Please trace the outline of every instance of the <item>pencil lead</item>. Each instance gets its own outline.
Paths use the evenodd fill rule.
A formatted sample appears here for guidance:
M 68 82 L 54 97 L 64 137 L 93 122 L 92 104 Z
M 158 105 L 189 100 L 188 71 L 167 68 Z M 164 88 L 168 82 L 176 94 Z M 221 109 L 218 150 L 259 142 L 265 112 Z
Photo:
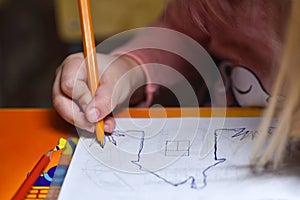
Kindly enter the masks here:
M 100 145 L 103 149 L 105 144 L 104 140 L 103 141 L 99 141 L 99 142 Z
M 50 157 L 51 159 L 52 155 L 53 152 L 51 150 L 47 152 L 46 151 L 45 156 L 46 156 Z

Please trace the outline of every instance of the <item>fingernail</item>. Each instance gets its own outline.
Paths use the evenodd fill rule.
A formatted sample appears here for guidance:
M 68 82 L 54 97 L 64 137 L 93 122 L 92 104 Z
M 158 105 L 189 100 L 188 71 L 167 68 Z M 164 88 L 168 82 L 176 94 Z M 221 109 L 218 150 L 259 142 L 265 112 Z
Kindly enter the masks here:
M 110 128 L 108 124 L 104 124 L 104 131 L 106 132 L 110 132 Z
M 100 119 L 100 112 L 95 108 L 93 108 L 88 111 L 87 112 L 87 118 L 89 122 L 94 123 L 99 121 Z

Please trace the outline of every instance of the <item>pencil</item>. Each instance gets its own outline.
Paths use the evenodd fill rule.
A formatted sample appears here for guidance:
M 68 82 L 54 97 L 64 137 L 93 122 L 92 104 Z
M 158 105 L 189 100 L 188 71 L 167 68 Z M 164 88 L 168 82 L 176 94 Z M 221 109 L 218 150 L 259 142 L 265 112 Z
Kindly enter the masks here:
M 25 180 L 20 187 L 12 199 L 15 200 L 21 200 L 25 199 L 26 196 L 43 171 L 47 166 L 49 164 L 52 153 L 53 152 L 49 151 L 42 156 L 33 169 L 30 173 L 30 174 Z
M 89 0 L 78 0 L 78 4 L 80 17 L 82 36 L 83 45 L 84 49 L 84 54 L 86 61 L 86 67 L 87 71 L 89 88 L 93 97 L 94 97 L 97 89 L 100 85 L 98 69 L 96 54 L 94 37 L 91 13 L 90 2 Z M 97 123 L 96 124 L 95 131 L 97 140 L 102 148 L 104 147 L 104 124 L 103 120 L 102 120 Z

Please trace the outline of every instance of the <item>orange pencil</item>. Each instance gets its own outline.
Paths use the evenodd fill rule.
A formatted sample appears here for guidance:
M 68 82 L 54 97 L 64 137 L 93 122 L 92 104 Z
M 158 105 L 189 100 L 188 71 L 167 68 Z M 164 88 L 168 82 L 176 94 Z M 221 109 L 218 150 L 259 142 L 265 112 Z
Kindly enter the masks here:
M 84 54 L 86 61 L 86 67 L 87 71 L 89 88 L 93 97 L 94 97 L 97 89 L 100 85 L 98 69 L 96 54 L 94 37 L 93 30 L 92 19 L 91 15 L 90 2 L 89 0 L 78 0 L 78 4 L 80 17 L 82 34 L 82 38 L 84 50 Z M 97 123 L 95 128 L 96 136 L 97 140 L 102 148 L 104 147 L 104 124 L 103 120 L 102 120 Z
M 26 196 L 43 171 L 47 166 L 49 164 L 52 153 L 50 150 L 49 152 L 48 152 L 42 156 L 38 162 L 30 173 L 30 174 L 25 180 L 20 187 L 12 199 L 15 200 L 23 200 Z

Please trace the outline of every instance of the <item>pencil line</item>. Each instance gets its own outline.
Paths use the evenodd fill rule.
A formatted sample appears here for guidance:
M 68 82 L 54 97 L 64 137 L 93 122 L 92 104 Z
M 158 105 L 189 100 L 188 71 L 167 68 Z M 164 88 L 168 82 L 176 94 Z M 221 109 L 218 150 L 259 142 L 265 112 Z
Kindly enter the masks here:
M 151 174 L 160 179 L 166 183 L 176 187 L 184 184 L 191 180 L 191 186 L 189 187 L 196 189 L 197 187 L 195 182 L 195 178 L 192 176 L 187 177 L 187 178 L 182 181 L 175 183 L 167 179 L 153 171 L 150 170 L 144 167 L 140 164 L 139 164 L 141 156 L 142 151 L 144 147 L 145 136 L 145 132 L 143 131 L 138 131 L 142 133 L 142 135 L 140 145 L 137 156 L 137 160 L 130 161 L 134 164 L 139 167 L 140 170 Z
M 217 132 L 219 131 L 223 131 L 225 129 L 216 129 L 214 132 L 214 160 L 216 161 L 218 161 L 213 164 L 209 166 L 202 171 L 203 179 L 203 185 L 200 187 L 203 188 L 207 186 L 207 171 L 216 166 L 226 161 L 226 158 L 219 158 L 218 155 L 218 136 Z

